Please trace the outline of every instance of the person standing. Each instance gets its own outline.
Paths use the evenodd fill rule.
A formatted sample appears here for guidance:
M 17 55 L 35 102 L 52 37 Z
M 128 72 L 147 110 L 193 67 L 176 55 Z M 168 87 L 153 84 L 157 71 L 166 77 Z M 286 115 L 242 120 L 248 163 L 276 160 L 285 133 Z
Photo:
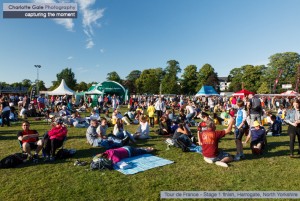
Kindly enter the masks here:
M 243 149 L 242 138 L 244 134 L 249 127 L 247 121 L 246 122 L 247 114 L 247 113 L 244 108 L 244 102 L 241 100 L 240 99 L 237 103 L 237 105 L 238 109 L 236 114 L 235 133 L 235 138 L 237 153 L 234 159 L 235 161 L 239 161 L 239 160 L 244 158 Z
M 154 117 L 155 109 L 153 105 L 153 103 L 151 100 L 147 109 L 148 114 L 150 121 L 150 125 L 153 129 L 154 125 Z
M 290 137 L 289 148 L 290 146 L 290 157 L 293 157 L 294 155 L 294 146 L 296 135 L 298 139 L 299 148 L 298 146 L 298 154 L 300 154 L 300 101 L 298 100 L 296 100 L 293 104 L 293 106 L 294 108 L 288 112 L 285 118 L 285 122 L 289 124 L 288 129 L 288 133 Z
M 250 125 L 253 125 L 254 121 L 262 122 L 261 121 L 261 117 L 263 112 L 260 99 L 252 94 L 249 94 L 249 100 L 250 104 L 249 109 L 250 107 L 249 111 L 250 115 Z
M 160 119 L 162 116 L 164 108 L 164 104 L 161 97 L 159 97 L 155 104 L 155 110 L 157 115 L 158 123 L 160 122 Z

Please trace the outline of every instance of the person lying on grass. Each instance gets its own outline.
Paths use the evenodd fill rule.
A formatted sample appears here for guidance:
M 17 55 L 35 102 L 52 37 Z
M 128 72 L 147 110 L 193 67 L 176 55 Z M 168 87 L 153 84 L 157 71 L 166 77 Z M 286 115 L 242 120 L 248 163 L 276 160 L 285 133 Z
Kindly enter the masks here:
M 202 153 L 204 157 L 204 160 L 208 163 L 214 163 L 219 166 L 228 167 L 227 163 L 233 161 L 233 157 L 229 154 L 218 149 L 218 146 L 219 140 L 227 134 L 230 133 L 234 122 L 234 118 L 230 118 L 228 127 L 224 130 L 215 130 L 215 126 L 212 120 L 208 119 L 206 123 L 207 130 L 205 130 L 199 135 L 201 144 L 202 144 Z
M 105 158 L 112 161 L 113 164 L 117 164 L 119 162 L 123 159 L 132 157 L 149 153 L 154 151 L 154 148 L 150 147 L 144 148 L 137 148 L 130 146 L 123 146 L 123 147 L 112 149 L 110 149 L 106 151 L 103 153 L 96 155 L 96 157 L 101 158 Z

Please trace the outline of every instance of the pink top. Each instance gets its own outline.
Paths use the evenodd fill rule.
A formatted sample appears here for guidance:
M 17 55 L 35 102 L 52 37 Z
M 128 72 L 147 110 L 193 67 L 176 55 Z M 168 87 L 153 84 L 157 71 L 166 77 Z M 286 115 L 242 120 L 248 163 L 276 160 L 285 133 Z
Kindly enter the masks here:
M 54 139 L 63 140 L 64 138 L 67 134 L 67 128 L 63 126 L 59 126 L 61 127 L 54 127 L 49 131 L 48 132 L 49 137 L 50 139 Z
M 103 157 L 104 156 L 108 159 L 113 161 L 114 164 L 118 162 L 124 158 L 128 158 L 129 156 L 129 155 L 128 151 L 124 148 L 120 147 L 122 148 L 110 149 L 108 150 L 103 153 Z

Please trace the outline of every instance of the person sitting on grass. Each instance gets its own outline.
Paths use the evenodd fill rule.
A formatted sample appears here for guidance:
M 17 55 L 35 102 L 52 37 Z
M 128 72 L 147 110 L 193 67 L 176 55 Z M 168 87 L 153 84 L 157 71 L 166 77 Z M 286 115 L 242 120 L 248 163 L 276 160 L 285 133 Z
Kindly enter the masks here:
M 22 150 L 26 153 L 28 154 L 30 160 L 31 159 L 35 161 L 36 163 L 39 157 L 38 155 L 40 151 L 43 147 L 43 140 L 39 140 L 39 133 L 35 130 L 30 130 L 30 123 L 27 121 L 23 121 L 22 124 L 22 131 L 19 131 L 17 135 L 18 136 L 18 140 L 22 142 Z M 31 154 L 31 150 L 35 150 L 35 154 L 33 155 Z
M 132 157 L 145 154 L 150 153 L 154 151 L 154 148 L 150 147 L 144 148 L 137 148 L 130 146 L 123 146 L 123 147 L 112 149 L 110 149 L 106 151 L 103 153 L 97 155 L 94 157 L 101 158 L 105 158 L 112 161 L 113 164 L 117 164 L 119 162 L 123 159 Z
M 101 125 L 98 126 L 98 121 L 94 119 L 92 119 L 90 125 L 87 130 L 86 133 L 87 142 L 92 146 L 95 147 L 103 147 L 107 149 L 119 147 L 123 146 L 127 144 L 129 140 L 129 138 L 124 139 L 123 141 L 112 135 L 106 136 L 107 126 L 107 121 L 106 119 L 102 119 L 101 121 Z
M 215 126 L 213 122 L 214 121 L 208 120 L 206 122 L 207 130 L 205 130 L 199 135 L 201 144 L 202 144 L 202 153 L 204 157 L 204 160 L 208 163 L 214 163 L 215 161 L 215 164 L 224 167 L 228 167 L 227 163 L 233 161 L 233 157 L 229 154 L 218 149 L 219 140 L 227 134 L 230 133 L 234 122 L 234 118 L 230 118 L 228 127 L 224 130 L 215 130 Z
M 143 115 L 140 118 L 140 123 L 138 129 L 137 127 L 137 132 L 135 133 L 133 137 L 136 139 L 148 139 L 150 138 L 149 133 L 150 135 L 150 127 L 147 120 L 147 116 Z
M 125 130 L 123 120 L 120 118 L 118 118 L 113 130 L 113 134 L 118 138 L 121 139 L 125 139 L 123 138 L 129 137 L 129 138 L 132 142 L 136 142 L 136 141 L 133 136 L 132 134 Z
M 159 129 L 157 130 L 157 134 L 162 135 L 170 135 L 171 133 L 171 128 L 167 121 L 167 118 L 164 116 L 162 116 L 159 123 Z
M 266 145 L 266 132 L 264 128 L 265 127 L 260 126 L 260 124 L 258 121 L 254 121 L 253 126 L 250 130 L 250 135 L 248 135 L 244 143 L 245 145 L 250 139 L 251 136 L 251 140 L 250 147 L 251 149 L 253 154 L 258 155 L 262 154 L 263 151 Z
M 47 131 L 44 136 L 45 146 L 45 155 L 46 153 L 45 161 L 54 161 L 55 159 L 55 153 L 58 148 L 62 146 L 66 138 L 68 131 L 64 124 L 63 125 L 63 120 L 60 118 L 59 117 L 52 125 L 52 126 L 51 130 Z
M 271 115 L 271 122 L 272 122 L 270 126 L 266 132 L 269 137 L 269 135 L 276 136 L 280 136 L 281 134 L 282 129 L 282 125 L 281 121 L 279 121 L 275 115 Z

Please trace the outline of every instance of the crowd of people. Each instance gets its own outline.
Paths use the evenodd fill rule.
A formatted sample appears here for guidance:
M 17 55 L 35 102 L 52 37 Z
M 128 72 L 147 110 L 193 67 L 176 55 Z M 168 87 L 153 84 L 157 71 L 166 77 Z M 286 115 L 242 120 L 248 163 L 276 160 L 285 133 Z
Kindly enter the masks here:
M 77 105 L 75 98 L 67 95 L 46 97 L 42 95 L 32 100 L 27 96 L 2 96 L 0 100 L 1 126 L 11 126 L 11 111 L 16 111 L 15 106 L 20 114 L 14 119 L 23 118 L 22 129 L 17 135 L 23 149 L 33 161 L 38 159 L 39 153 L 42 149 L 46 161 L 55 161 L 55 152 L 64 143 L 68 131 L 66 127 L 87 128 L 86 133 L 87 143 L 94 147 L 102 147 L 108 150 L 135 144 L 139 140 L 145 140 L 150 139 L 150 131 L 157 123 L 158 127 L 154 130 L 156 134 L 169 137 L 174 145 L 185 150 L 191 150 L 195 147 L 199 146 L 206 162 L 226 167 L 228 162 L 241 160 L 245 158 L 243 148 L 251 138 L 250 146 L 253 154 L 262 154 L 267 144 L 266 135 L 277 136 L 282 135 L 282 124 L 288 124 L 288 133 L 290 137 L 290 156 L 294 158 L 294 147 L 296 135 L 300 146 L 300 125 L 299 100 L 295 98 L 258 97 L 251 94 L 244 97 L 223 97 L 219 96 L 203 97 L 172 96 L 168 97 L 160 96 L 136 96 L 123 103 L 129 107 L 123 115 L 120 111 L 121 100 L 115 95 L 109 96 L 99 96 L 97 106 L 91 107 L 91 97 L 88 97 L 85 102 L 82 98 Z M 42 136 L 35 130 L 29 130 L 30 123 L 25 119 L 34 115 L 41 116 L 51 123 L 52 128 Z M 236 152 L 234 156 L 218 149 L 219 140 L 233 130 L 234 135 Z M 130 133 L 125 127 L 134 124 L 138 125 L 135 133 Z M 226 125 L 226 130 L 216 130 L 216 125 Z M 197 126 L 197 133 L 192 133 L 190 127 Z M 108 126 L 113 127 L 111 134 L 107 134 Z M 83 112 L 90 112 L 90 115 L 82 116 Z M 35 150 L 35 154 L 31 155 L 31 150 Z M 268 128 L 263 127 L 268 124 Z M 246 136 L 245 142 L 242 140 Z

